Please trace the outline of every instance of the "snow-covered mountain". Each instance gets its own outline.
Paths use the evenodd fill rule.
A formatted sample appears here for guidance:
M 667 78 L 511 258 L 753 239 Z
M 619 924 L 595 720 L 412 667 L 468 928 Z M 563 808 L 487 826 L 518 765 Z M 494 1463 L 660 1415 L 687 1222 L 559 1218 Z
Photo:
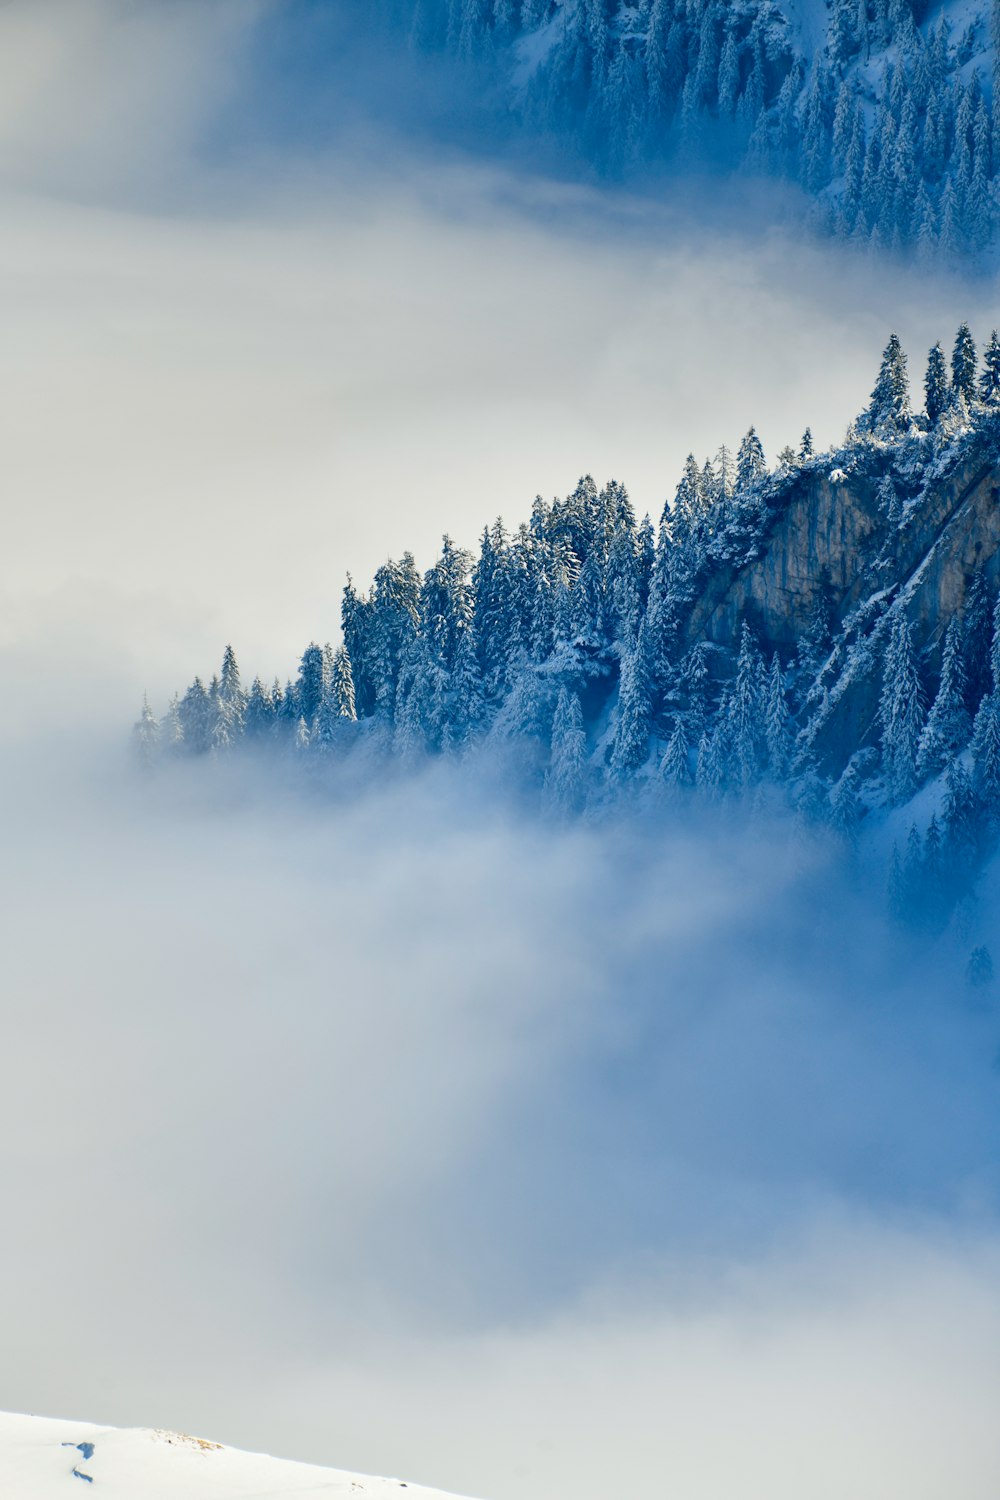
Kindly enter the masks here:
M 7 1500 L 81 1500 L 87 1492 L 111 1500 L 210 1500 L 287 1500 L 299 1496 L 326 1497 L 331 1500 L 427 1500 L 446 1500 L 442 1493 L 396 1480 L 371 1478 L 232 1449 L 210 1441 L 162 1430 L 105 1428 L 86 1423 L 0 1413 L 0 1494 Z
M 921 407 L 911 396 L 905 352 L 890 337 L 872 395 L 839 448 L 816 455 L 809 432 L 769 467 L 755 429 L 700 464 L 691 456 L 658 525 L 637 520 L 624 485 L 584 479 L 563 499 L 536 500 L 530 519 L 511 536 L 500 522 L 483 532 L 478 560 L 447 538 L 438 562 L 421 578 L 409 553 L 379 569 L 370 591 L 344 590 L 342 646 L 308 646 L 295 681 L 243 688 L 235 654 L 227 648 L 220 677 L 193 683 L 158 722 L 147 705 L 135 733 L 143 761 L 248 750 L 320 769 L 356 755 L 360 773 L 378 779 L 390 763 L 414 764 L 428 755 L 501 757 L 516 779 L 561 814 L 628 804 L 638 797 L 677 803 L 770 793 L 791 800 L 811 821 L 828 821 L 851 845 L 869 811 L 903 807 L 936 778 L 944 778 L 926 862 L 918 834 L 910 859 L 913 890 L 928 878 L 946 905 L 966 890 L 1000 823 L 1000 339 L 994 332 L 980 362 L 970 329 L 962 324 L 948 358 L 937 344 L 928 356 Z
M 528 129 L 570 142 L 597 169 L 620 177 L 659 163 L 694 171 L 716 167 L 794 180 L 812 197 L 814 222 L 838 235 L 898 248 L 914 247 L 924 259 L 981 256 L 995 239 L 1000 161 L 1000 117 L 995 82 L 995 23 L 987 0 L 738 0 L 724 4 L 719 0 L 394 0 L 419 47 L 450 50 L 496 75 L 504 105 Z

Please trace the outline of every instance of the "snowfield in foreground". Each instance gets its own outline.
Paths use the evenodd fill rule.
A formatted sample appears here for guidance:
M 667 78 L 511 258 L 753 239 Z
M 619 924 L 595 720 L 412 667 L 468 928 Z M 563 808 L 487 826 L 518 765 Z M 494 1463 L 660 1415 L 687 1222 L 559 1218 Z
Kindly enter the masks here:
M 0 1413 L 0 1496 L 15 1500 L 82 1500 L 87 1493 L 113 1500 L 252 1500 L 278 1500 L 301 1495 L 359 1500 L 404 1500 L 444 1500 L 441 1493 L 395 1480 L 370 1478 L 232 1449 L 183 1434 L 158 1430 L 105 1428 L 86 1423 Z

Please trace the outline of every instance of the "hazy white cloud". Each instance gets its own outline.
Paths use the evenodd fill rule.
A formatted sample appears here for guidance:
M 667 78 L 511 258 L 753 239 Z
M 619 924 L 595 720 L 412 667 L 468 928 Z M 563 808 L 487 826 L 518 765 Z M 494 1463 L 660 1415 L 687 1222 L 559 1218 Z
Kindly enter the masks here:
M 22 637 L 74 606 L 81 590 L 99 593 L 107 622 L 142 662 L 138 681 L 162 697 L 181 671 L 207 670 L 228 637 L 252 667 L 285 673 L 309 638 L 335 635 L 344 572 L 366 579 L 385 556 L 411 546 L 426 565 L 445 528 L 468 545 L 498 512 L 517 522 L 536 493 L 565 493 L 583 471 L 626 481 L 640 509 L 657 515 L 690 449 L 703 456 L 756 422 L 771 453 L 811 423 L 820 441 L 835 439 L 866 397 L 889 323 L 896 324 L 915 357 L 967 312 L 985 331 L 990 288 L 953 288 L 760 229 L 706 229 L 675 212 L 519 177 L 471 158 L 435 162 L 394 136 L 297 158 L 231 141 L 225 158 L 191 155 L 191 133 L 228 92 L 257 7 L 115 3 L 9 6 L 5 67 L 23 76 L 0 123 L 5 231 L 0 257 L 8 524 L 0 570 L 6 598 L 0 636 Z M 90 142 L 107 180 L 73 154 Z M 93 128 L 76 92 L 104 113 Z
M 0 1051 L 0 1162 L 5 1208 L 2 1405 L 202 1429 L 229 1441 L 422 1478 L 489 1497 L 603 1496 L 614 1474 L 627 1491 L 661 1483 L 694 1496 L 793 1496 L 807 1473 L 815 1492 L 932 1497 L 949 1463 L 976 1500 L 1000 1473 L 992 1418 L 996 1365 L 996 1013 L 967 1008 L 959 949 L 918 964 L 876 940 L 866 893 L 843 888 L 822 852 L 788 844 L 788 830 L 562 830 L 525 822 L 480 789 L 433 777 L 343 801 L 195 769 L 143 790 L 118 772 L 32 766 L 8 752 L 4 767 L 5 1025 L 11 1044 Z

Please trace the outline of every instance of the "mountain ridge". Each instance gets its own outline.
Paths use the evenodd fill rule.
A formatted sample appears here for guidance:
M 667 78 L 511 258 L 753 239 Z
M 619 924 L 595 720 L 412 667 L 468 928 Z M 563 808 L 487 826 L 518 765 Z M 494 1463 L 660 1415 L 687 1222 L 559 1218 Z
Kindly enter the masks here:
M 966 891 L 1000 827 L 1000 336 L 992 334 L 981 365 L 969 327 L 961 325 L 948 365 L 938 344 L 928 357 L 922 410 L 911 404 L 906 356 L 894 334 L 886 347 L 870 401 L 838 447 L 816 455 L 808 429 L 797 452 L 786 447 L 770 469 L 755 428 L 744 435 L 735 458 L 725 446 L 702 465 L 691 456 L 658 525 L 636 519 L 625 486 L 613 480 L 601 490 L 586 476 L 565 499 L 536 499 L 530 519 L 510 535 L 500 520 L 483 532 L 478 560 L 446 536 L 439 561 L 421 577 L 409 552 L 378 569 L 370 590 L 344 589 L 341 646 L 308 646 L 293 682 L 244 689 L 233 649 L 208 687 L 198 678 L 158 722 L 147 705 L 136 728 L 136 748 L 147 766 L 183 754 L 290 753 L 319 768 L 360 755 L 375 779 L 380 765 L 502 752 L 551 809 L 567 815 L 644 797 L 719 801 L 769 788 L 852 843 L 868 812 L 905 805 L 936 776 L 949 777 L 947 827 L 959 819 L 963 846 L 948 877 L 955 894 Z
M 386 0 L 419 52 L 450 52 L 500 89 L 501 110 L 534 136 L 560 139 L 602 176 L 633 179 L 652 170 L 722 171 L 796 181 L 811 202 L 810 221 L 827 233 L 937 262 L 989 261 L 996 240 L 1000 134 L 996 33 L 1000 15 L 982 0 L 833 0 L 829 7 L 797 0 L 580 0 Z

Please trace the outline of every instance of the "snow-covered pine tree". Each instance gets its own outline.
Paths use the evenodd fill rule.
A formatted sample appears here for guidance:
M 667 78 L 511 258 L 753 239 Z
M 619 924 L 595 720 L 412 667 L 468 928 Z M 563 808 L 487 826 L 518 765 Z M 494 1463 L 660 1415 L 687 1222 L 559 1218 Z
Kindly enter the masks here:
M 851 848 L 856 844 L 859 830 L 866 811 L 860 796 L 859 776 L 855 763 L 850 761 L 830 794 L 830 823 Z
M 963 634 L 963 656 L 967 689 L 967 706 L 971 715 L 975 715 L 983 698 L 992 688 L 991 658 L 993 635 L 994 598 L 983 571 L 980 567 L 974 574 L 968 588 L 962 624 Z
M 307 729 L 311 728 L 323 698 L 326 672 L 326 665 L 322 648 L 313 641 L 306 649 L 301 659 L 296 687 L 296 701 L 297 717 L 305 721 Z
M 485 715 L 485 703 L 482 678 L 472 626 L 463 632 L 459 643 L 450 680 L 450 698 L 449 725 L 456 744 L 463 747 L 475 739 L 483 726 Z
M 977 367 L 977 350 L 968 323 L 963 322 L 957 332 L 951 360 L 952 381 L 951 386 L 953 396 L 962 396 L 970 407 L 976 399 Z
M 924 385 L 925 397 L 925 412 L 928 422 L 934 426 L 948 405 L 949 391 L 946 362 L 940 343 L 938 341 L 929 351 Z
M 751 427 L 741 441 L 738 451 L 736 466 L 736 487 L 738 491 L 746 491 L 766 476 L 767 470 L 763 446 L 754 426 Z
M 993 610 L 989 657 L 991 685 L 993 692 L 1000 692 L 1000 595 L 998 597 Z
M 711 728 L 707 728 L 699 743 L 696 770 L 696 786 L 702 794 L 712 801 L 721 797 L 727 788 L 729 771 L 729 759 L 727 738 L 728 726 L 725 715 L 729 711 L 724 697 L 715 722 Z
M 898 491 L 892 477 L 887 474 L 880 480 L 876 495 L 876 500 L 880 511 L 890 526 L 897 527 L 903 514 Z
M 183 733 L 183 744 L 188 753 L 199 754 L 207 752 L 209 748 L 212 723 L 212 709 L 209 696 L 200 677 L 196 677 L 181 699 L 178 708 L 178 715 Z
M 609 765 L 614 780 L 623 781 L 646 760 L 649 750 L 652 709 L 652 679 L 648 633 L 643 621 L 634 645 L 623 657 L 616 724 Z
M 967 686 L 961 647 L 961 633 L 957 617 L 953 616 L 946 631 L 942 654 L 942 665 L 939 687 L 921 736 L 917 764 L 918 776 L 923 779 L 936 774 L 954 759 L 970 740 L 971 724 L 966 703 Z
M 158 726 L 159 736 L 160 754 L 176 754 L 182 752 L 184 736 L 179 709 L 179 697 L 175 693 L 168 706 L 167 712 Z
M 924 694 L 917 669 L 911 627 L 900 610 L 894 617 L 884 660 L 883 686 L 879 711 L 882 758 L 888 792 L 894 801 L 904 801 L 917 785 L 917 759 L 924 718 Z
M 994 814 L 1000 811 L 1000 700 L 996 693 L 990 693 L 982 700 L 974 726 L 972 744 L 975 789 L 984 806 Z
M 242 688 L 239 668 L 233 648 L 231 644 L 226 646 L 224 654 L 220 679 L 220 695 L 225 701 L 239 706 L 241 714 L 245 700 L 245 696 Z
M 559 691 L 553 723 L 550 762 L 545 778 L 545 792 L 551 806 L 563 813 L 577 812 L 582 806 L 586 797 L 586 742 L 580 698 L 570 689 L 563 685 Z
M 346 646 L 340 645 L 333 655 L 330 683 L 331 690 L 340 718 L 353 722 L 357 717 L 355 692 L 351 661 Z
M 275 707 L 271 693 L 264 685 L 259 676 L 254 679 L 247 701 L 245 716 L 245 735 L 251 739 L 258 739 L 271 731 L 275 720 Z
M 982 796 L 982 790 L 976 789 L 960 759 L 951 763 L 946 774 L 946 787 L 942 810 L 942 873 L 946 894 L 955 900 L 963 895 L 970 886 L 979 856 L 981 839 L 980 818 L 977 795 Z
M 150 708 L 148 697 L 144 694 L 140 716 L 133 728 L 133 742 L 136 759 L 141 766 L 148 769 L 156 760 L 159 748 L 159 727 L 157 721 Z
M 762 693 L 765 666 L 749 626 L 744 622 L 741 629 L 740 646 L 732 689 L 728 702 L 729 734 L 736 773 L 742 785 L 751 786 L 758 780 L 766 759 L 767 739 Z
M 769 674 L 765 710 L 765 737 L 769 774 L 777 782 L 782 783 L 787 776 L 791 765 L 793 744 L 793 727 L 785 692 L 784 676 L 778 655 L 774 653 Z
M 690 754 L 682 718 L 678 716 L 660 764 L 660 776 L 665 785 L 675 792 L 692 787 L 694 782 L 690 764 Z
M 983 360 L 984 367 L 980 378 L 979 389 L 979 399 L 986 404 L 994 405 L 1000 402 L 1000 338 L 994 329 L 984 351 Z
M 906 357 L 897 335 L 892 333 L 883 354 L 880 368 L 869 406 L 858 424 L 865 430 L 882 439 L 893 439 L 907 429 L 911 420 L 909 388 L 906 366 Z

